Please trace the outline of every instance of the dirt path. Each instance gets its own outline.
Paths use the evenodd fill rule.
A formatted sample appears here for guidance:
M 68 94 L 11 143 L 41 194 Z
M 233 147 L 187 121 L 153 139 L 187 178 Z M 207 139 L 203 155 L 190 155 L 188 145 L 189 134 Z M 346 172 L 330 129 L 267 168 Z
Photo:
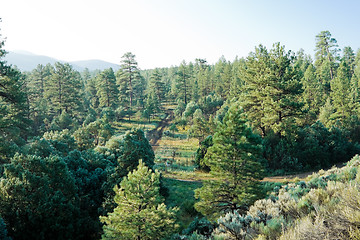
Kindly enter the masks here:
M 154 151 L 155 151 L 158 146 L 158 141 L 160 140 L 165 129 L 173 119 L 173 112 L 172 110 L 168 110 L 165 112 L 166 116 L 164 119 L 163 118 L 156 128 L 152 130 L 147 133 L 147 137 Z
M 314 173 L 316 173 L 320 170 L 315 170 L 317 171 L 310 171 L 302 173 L 289 175 L 280 176 L 266 177 L 262 180 L 263 182 L 267 181 L 268 182 L 282 182 L 287 180 L 291 180 L 295 178 L 299 178 L 301 180 L 305 180 L 306 178 Z M 344 166 L 344 163 L 339 163 L 335 165 L 338 168 L 340 168 Z M 324 169 L 327 170 L 329 169 Z
M 318 172 L 316 171 L 311 171 L 303 173 L 288 175 L 280 176 L 266 177 L 261 181 L 266 182 L 282 182 L 287 180 L 291 180 L 295 178 L 299 178 L 300 180 L 304 180 L 306 178 L 310 175 L 311 175 L 315 172 Z

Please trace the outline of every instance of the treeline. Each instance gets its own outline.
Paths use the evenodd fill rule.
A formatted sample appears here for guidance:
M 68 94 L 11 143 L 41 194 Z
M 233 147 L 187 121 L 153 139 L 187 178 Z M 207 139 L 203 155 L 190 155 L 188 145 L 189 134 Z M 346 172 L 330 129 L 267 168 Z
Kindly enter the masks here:
M 188 135 L 199 138 L 199 144 L 209 135 L 213 134 L 217 123 L 224 115 L 232 102 L 239 100 L 255 131 L 262 136 L 265 149 L 264 156 L 267 160 L 268 168 L 274 170 L 294 171 L 305 168 L 326 167 L 339 160 L 338 156 L 345 156 L 348 160 L 358 149 L 355 143 L 359 142 L 359 100 L 360 52 L 356 54 L 351 47 L 345 47 L 341 52 L 335 40 L 328 31 L 324 31 L 316 36 L 315 62 L 301 50 L 296 53 L 287 50 L 278 42 L 270 50 L 260 44 L 247 58 L 235 59 L 232 63 L 222 57 L 216 64 L 210 65 L 203 59 L 196 59 L 194 63 L 181 62 L 180 66 L 149 70 L 139 70 L 135 57 L 132 53 L 126 53 L 122 58 L 120 71 L 114 72 L 111 68 L 97 73 L 86 71 L 79 73 L 67 64 L 56 63 L 55 65 L 39 66 L 31 72 L 19 76 L 23 100 L 23 118 L 30 121 L 31 126 L 26 133 L 22 133 L 24 140 L 29 136 L 35 136 L 51 130 L 74 129 L 104 116 L 110 121 L 137 118 L 149 119 L 156 114 L 164 111 L 164 106 L 175 104 L 176 127 L 192 126 Z M 106 142 L 98 140 L 95 145 Z

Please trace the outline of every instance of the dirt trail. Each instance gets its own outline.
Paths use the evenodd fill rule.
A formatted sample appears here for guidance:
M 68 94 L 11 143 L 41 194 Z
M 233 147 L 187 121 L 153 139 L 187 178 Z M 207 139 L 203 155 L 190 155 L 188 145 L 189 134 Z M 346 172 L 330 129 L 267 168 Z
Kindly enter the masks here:
M 152 130 L 147 133 L 147 137 L 154 151 L 155 151 L 158 146 L 158 141 L 160 140 L 165 129 L 173 119 L 173 112 L 172 110 L 168 110 L 165 112 L 166 116 L 166 117 L 161 120 L 161 121 L 156 128 Z
M 306 178 L 314 173 L 316 173 L 320 170 L 316 170 L 314 171 L 310 171 L 302 173 L 289 175 L 280 176 L 266 177 L 262 180 L 263 182 L 267 181 L 268 182 L 282 182 L 286 180 L 291 180 L 295 178 L 299 178 L 301 180 L 305 180 Z M 335 165 L 338 168 L 340 168 L 344 166 L 344 163 L 339 163 Z M 327 170 L 329 169 L 324 169 Z
M 266 177 L 261 181 L 266 182 L 282 182 L 286 180 L 291 180 L 295 178 L 300 178 L 298 179 L 303 180 L 317 171 L 310 171 L 308 172 L 302 173 L 289 175 L 279 176 Z

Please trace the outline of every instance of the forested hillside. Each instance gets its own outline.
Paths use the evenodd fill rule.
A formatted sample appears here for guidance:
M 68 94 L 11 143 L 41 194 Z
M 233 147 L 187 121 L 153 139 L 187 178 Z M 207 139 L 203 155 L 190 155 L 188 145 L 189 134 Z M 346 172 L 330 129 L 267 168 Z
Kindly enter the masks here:
M 77 71 L 68 63 L 40 65 L 28 72 L 21 72 L 3 60 L 6 54 L 3 39 L 0 44 L 0 239 L 255 239 L 356 239 L 360 238 L 359 221 L 359 179 L 358 172 L 360 144 L 360 51 L 348 46 L 340 46 L 329 31 L 321 31 L 315 38 L 315 60 L 302 50 L 293 51 L 276 42 L 270 49 L 260 44 L 245 58 L 237 58 L 231 61 L 221 57 L 214 65 L 200 58 L 190 62 L 181 62 L 178 66 L 145 70 L 139 69 L 135 54 L 130 52 L 119 57 L 121 67 L 117 72 L 111 68 L 101 71 Z M 319 172 L 304 181 L 297 180 L 286 185 L 261 182 L 264 177 L 324 169 L 350 161 L 345 168 Z

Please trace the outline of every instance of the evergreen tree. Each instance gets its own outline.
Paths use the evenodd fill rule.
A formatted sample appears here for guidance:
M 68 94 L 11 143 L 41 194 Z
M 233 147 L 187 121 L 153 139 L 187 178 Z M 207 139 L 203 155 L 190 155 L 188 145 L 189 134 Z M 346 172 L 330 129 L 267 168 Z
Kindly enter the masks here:
M 337 119 L 343 123 L 351 117 L 354 105 L 351 101 L 351 90 L 350 81 L 351 77 L 345 62 L 341 62 L 337 72 L 337 76 L 331 81 L 331 95 L 332 104 L 335 109 L 335 113 L 331 118 L 336 120 Z
M 199 145 L 210 133 L 209 125 L 207 121 L 203 117 L 201 109 L 196 109 L 193 115 L 193 117 L 192 124 L 189 130 L 189 137 L 194 137 L 198 139 L 199 141 Z
M 177 72 L 176 73 L 176 87 L 174 90 L 178 99 L 180 99 L 186 106 L 190 99 L 190 80 L 191 76 L 189 72 L 188 66 L 186 64 L 184 60 L 179 67 Z
M 356 57 L 354 61 L 353 66 L 354 71 L 352 76 L 351 79 L 351 94 L 352 100 L 356 105 L 357 110 L 359 108 L 358 104 L 360 103 L 360 48 L 357 53 Z
M 8 236 L 7 227 L 6 229 L 6 224 L 5 224 L 3 219 L 0 216 L 0 239 L 5 240 L 11 240 L 10 236 L 9 238 Z
M 209 80 L 209 68 L 210 68 L 205 59 L 196 59 L 195 62 L 196 75 L 195 76 L 197 82 L 198 88 L 198 94 L 200 97 L 205 96 L 206 96 L 210 93 Z
M 152 115 L 160 111 L 160 106 L 161 106 L 157 95 L 155 91 L 150 91 L 152 92 L 148 93 L 145 104 L 145 107 L 143 115 L 147 118 L 150 123 L 150 119 Z
M 213 137 L 213 144 L 208 150 L 205 156 L 205 162 L 211 169 L 210 173 L 216 176 L 216 180 L 205 181 L 202 188 L 196 190 L 194 195 L 201 200 L 195 204 L 195 208 L 202 213 L 208 216 L 217 216 L 224 213 L 237 211 L 244 213 L 248 207 L 259 197 L 260 186 L 258 181 L 262 179 L 263 168 L 260 162 L 261 148 L 261 140 L 260 136 L 253 133 L 243 111 L 239 106 L 239 102 L 231 106 Z
M 0 211 L 5 222 L 9 227 L 8 229 L 9 235 L 15 239 L 75 239 L 77 229 L 81 227 L 78 223 L 79 217 L 79 209 L 75 183 L 73 177 L 68 170 L 65 162 L 60 158 L 56 156 L 52 156 L 44 159 L 39 157 L 22 155 L 17 154 L 11 159 L 11 163 L 4 166 L 4 173 L 0 180 Z
M 137 65 L 138 65 L 135 59 L 135 55 L 130 52 L 126 52 L 122 57 L 121 64 L 121 68 L 117 75 L 117 79 L 119 87 L 119 102 L 122 107 L 128 112 L 129 120 L 133 110 L 132 109 L 135 104 L 135 93 L 140 77 L 139 70 Z
M 51 103 L 52 109 L 54 114 L 61 114 L 62 111 L 65 111 L 72 115 L 80 111 L 82 107 L 80 92 L 81 87 L 80 74 L 73 69 L 71 65 L 57 62 L 55 65 L 54 71 L 51 76 L 45 90 L 45 97 L 49 99 Z
M 236 58 L 234 62 L 232 64 L 232 77 L 231 82 L 229 95 L 227 98 L 227 99 L 231 99 L 236 98 L 241 94 L 243 87 L 244 83 L 242 74 L 240 74 L 244 71 L 245 65 L 245 59 L 238 59 Z
M 6 62 L 2 60 L 6 52 L 3 48 L 4 42 L 0 36 L 0 163 L 7 162 L 8 157 L 12 156 L 16 152 L 19 145 L 23 145 L 28 133 L 28 128 L 29 124 L 28 113 L 29 113 L 27 99 L 27 93 L 23 87 L 24 82 L 23 80 L 23 76 L 18 70 L 6 65 Z
M 45 66 L 39 64 L 27 77 L 29 92 L 28 98 L 29 100 L 29 106 L 30 116 L 33 121 L 34 132 L 37 132 L 37 130 L 41 125 L 46 117 L 49 110 L 49 104 L 44 95 L 45 89 L 50 77 L 53 70 L 53 68 L 49 63 Z
M 96 81 L 97 95 L 99 99 L 99 107 L 110 107 L 115 110 L 117 106 L 118 98 L 118 89 L 116 83 L 116 78 L 112 68 L 110 68 L 105 70 L 98 74 Z
M 330 97 L 328 97 L 324 105 L 320 108 L 319 119 L 320 121 L 325 127 L 330 128 L 335 124 L 335 120 L 333 119 L 335 111 L 334 106 L 332 105 Z
M 304 107 L 306 111 L 305 123 L 310 124 L 314 123 L 317 118 L 320 111 L 320 108 L 324 103 L 325 92 L 323 87 L 316 75 L 316 69 L 311 63 L 307 68 L 304 74 L 302 81 L 303 91 L 302 95 L 302 99 L 304 103 Z
M 139 159 L 142 159 L 149 168 L 153 168 L 154 164 L 154 160 L 155 156 L 152 148 L 145 136 L 144 132 L 140 129 L 134 129 L 119 136 L 114 136 L 105 143 L 105 148 L 96 149 L 104 153 L 108 152 L 112 153 L 118 162 L 118 166 L 116 169 L 116 174 L 114 174 L 115 181 L 117 181 L 128 174 L 131 171 L 135 169 Z
M 99 98 L 97 94 L 96 80 L 97 79 L 93 77 L 89 79 L 88 79 L 86 84 L 85 87 L 85 97 L 87 102 L 89 102 L 90 107 L 95 110 L 96 109 L 98 109 L 99 105 Z
M 159 192 L 160 188 L 160 173 L 157 171 L 153 172 L 140 160 L 137 169 L 130 173 L 122 181 L 120 187 L 114 186 L 115 195 L 114 199 L 117 205 L 113 212 L 109 213 L 107 217 L 101 217 L 101 221 L 105 223 L 104 228 L 104 233 L 101 239 L 150 239 L 161 239 L 168 236 L 177 229 L 175 222 L 176 214 L 177 209 L 167 209 Z
M 227 99 L 230 93 L 231 84 L 232 78 L 232 67 L 230 63 L 222 56 L 219 60 L 215 65 L 214 67 L 214 71 L 216 82 L 215 93 L 221 96 L 225 99 Z
M 148 91 L 152 92 L 153 91 L 155 92 L 157 99 L 158 102 L 161 103 L 164 101 L 165 93 L 165 84 L 162 80 L 162 74 L 158 68 L 156 68 L 152 73 L 150 77 L 150 80 L 148 86 Z
M 343 49 L 343 55 L 341 59 L 341 62 L 344 62 L 346 65 L 348 69 L 350 77 L 352 77 L 352 76 L 354 72 L 355 58 L 355 54 L 352 48 L 348 46 Z
M 293 65 L 294 57 L 290 50 L 288 53 L 278 42 L 269 53 L 265 47 L 261 45 L 255 49 L 255 53 L 251 53 L 247 59 L 246 66 L 243 76 L 245 83 L 244 92 L 241 96 L 242 101 L 242 105 L 253 125 L 260 130 L 264 137 L 270 130 L 282 136 L 294 123 L 296 117 L 302 113 L 301 109 L 303 105 L 300 98 L 302 90 L 301 82 L 297 71 Z
M 315 63 L 318 73 L 322 83 L 325 87 L 326 92 L 329 93 L 330 89 L 330 80 L 334 78 L 336 73 L 337 64 L 338 56 L 339 48 L 338 50 L 337 40 L 330 35 L 332 34 L 328 31 L 323 31 L 316 35 Z

